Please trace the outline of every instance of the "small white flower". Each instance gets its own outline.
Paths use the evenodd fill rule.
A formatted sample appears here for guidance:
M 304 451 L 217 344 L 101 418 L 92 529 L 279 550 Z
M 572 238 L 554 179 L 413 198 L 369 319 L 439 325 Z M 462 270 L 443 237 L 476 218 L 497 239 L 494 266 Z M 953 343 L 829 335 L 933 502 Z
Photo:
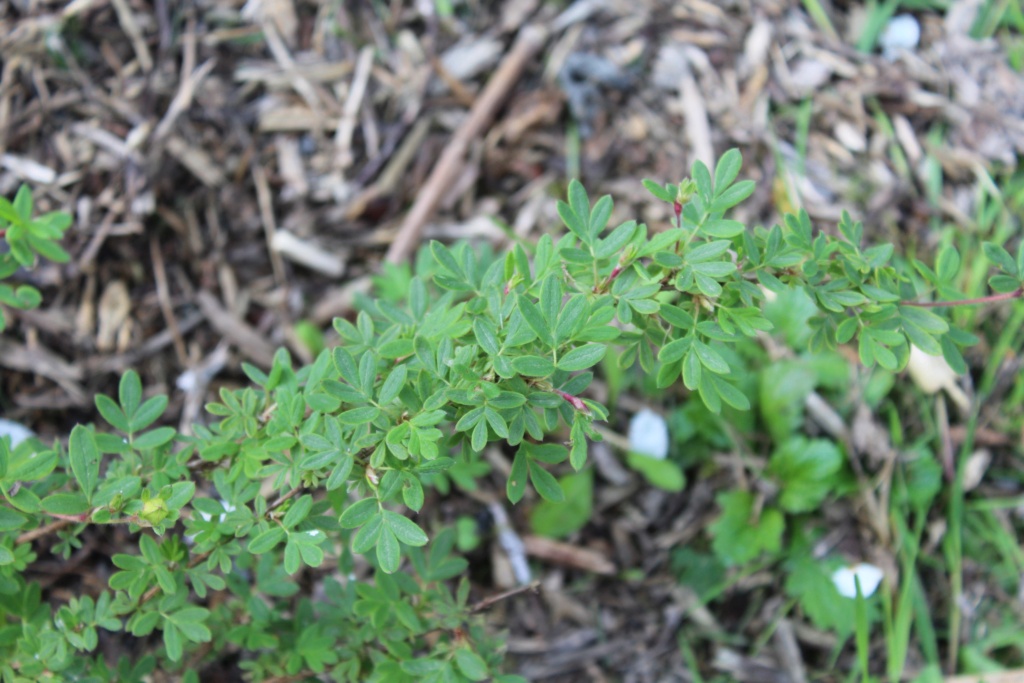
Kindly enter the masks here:
M 884 576 L 883 572 L 879 567 L 866 563 L 859 563 L 852 566 L 844 566 L 832 573 L 832 580 L 838 591 L 845 598 L 855 598 L 857 593 L 855 580 L 859 582 L 863 597 L 870 597 L 876 590 Z
M 666 422 L 662 416 L 650 410 L 645 408 L 634 415 L 630 422 L 628 436 L 631 451 L 653 458 L 661 460 L 666 458 L 669 450 L 669 434 Z

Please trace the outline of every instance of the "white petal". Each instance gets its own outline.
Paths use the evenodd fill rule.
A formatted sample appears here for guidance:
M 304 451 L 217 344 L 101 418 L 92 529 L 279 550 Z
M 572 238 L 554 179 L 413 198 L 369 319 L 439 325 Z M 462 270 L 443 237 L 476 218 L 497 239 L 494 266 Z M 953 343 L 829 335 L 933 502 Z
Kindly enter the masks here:
M 11 436 L 11 448 L 15 448 L 22 442 L 29 438 L 36 436 L 34 432 L 21 424 L 7 419 L 0 419 L 0 437 L 7 436 Z
M 669 435 L 667 425 L 663 417 L 648 409 L 643 409 L 635 414 L 631 420 L 628 432 L 628 438 L 630 445 L 630 450 L 657 459 L 665 459 L 669 449 Z
M 914 345 L 911 345 L 907 369 L 912 379 L 922 391 L 928 394 L 933 394 L 944 389 L 957 404 L 963 408 L 969 407 L 969 399 L 957 383 L 958 376 L 942 356 L 935 356 L 927 354 Z
M 868 563 L 858 563 L 857 565 L 841 567 L 833 573 L 832 580 L 838 591 L 845 598 L 855 598 L 857 593 L 855 581 L 859 581 L 862 595 L 869 598 L 877 589 L 884 575 L 881 569 Z
M 883 54 L 887 59 L 892 60 L 898 56 L 900 50 L 912 50 L 917 47 L 921 36 L 921 28 L 915 17 L 909 14 L 903 14 L 894 17 L 889 21 L 879 38 L 879 43 L 882 49 Z

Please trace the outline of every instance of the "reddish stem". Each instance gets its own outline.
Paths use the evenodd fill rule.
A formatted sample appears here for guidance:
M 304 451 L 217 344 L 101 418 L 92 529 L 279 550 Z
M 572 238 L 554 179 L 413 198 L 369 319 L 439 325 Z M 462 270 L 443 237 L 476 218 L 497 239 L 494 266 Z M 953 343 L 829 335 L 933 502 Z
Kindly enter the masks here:
M 921 302 L 905 301 L 901 301 L 899 305 L 907 306 L 926 307 L 949 307 L 969 305 L 976 305 L 1016 299 L 1024 297 L 1024 286 L 1012 292 L 1001 293 L 978 298 L 948 301 Z

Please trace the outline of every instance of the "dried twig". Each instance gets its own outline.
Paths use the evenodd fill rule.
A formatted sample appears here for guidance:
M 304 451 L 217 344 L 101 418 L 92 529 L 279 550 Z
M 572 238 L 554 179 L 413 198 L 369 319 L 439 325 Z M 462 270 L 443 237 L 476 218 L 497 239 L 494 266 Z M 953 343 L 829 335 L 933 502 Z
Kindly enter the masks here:
M 385 257 L 388 262 L 397 264 L 407 259 L 416 248 L 425 224 L 460 171 L 471 142 L 485 131 L 496 113 L 498 108 L 519 78 L 528 62 L 547 40 L 548 32 L 546 28 L 534 24 L 523 28 L 511 50 L 487 84 L 483 92 L 441 155 L 429 178 L 418 195 Z

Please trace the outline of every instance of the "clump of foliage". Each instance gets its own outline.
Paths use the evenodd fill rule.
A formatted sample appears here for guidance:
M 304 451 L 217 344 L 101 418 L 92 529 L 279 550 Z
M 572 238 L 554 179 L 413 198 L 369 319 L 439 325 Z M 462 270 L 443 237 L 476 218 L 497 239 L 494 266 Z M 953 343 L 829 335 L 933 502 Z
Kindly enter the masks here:
M 455 532 L 431 528 L 425 502 L 430 489 L 472 485 L 480 475 L 479 453 L 496 441 L 514 452 L 506 496 L 517 504 L 531 487 L 544 501 L 563 501 L 565 491 L 552 471 L 564 462 L 580 471 L 606 408 L 585 396 L 596 366 L 614 346 L 623 368 L 637 363 L 663 388 L 681 382 L 712 413 L 749 408 L 748 396 L 736 386 L 729 348 L 772 328 L 761 307 L 767 292 L 801 288 L 817 307 L 808 344 L 818 350 L 856 342 L 862 363 L 897 370 L 907 362 L 911 343 L 963 370 L 960 348 L 973 340 L 920 300 L 954 298 L 950 283 L 960 264 L 955 249 L 940 252 L 937 269 L 895 259 L 892 245 L 863 246 L 861 225 L 844 214 L 837 237 L 814 231 L 806 213 L 786 217 L 781 226 L 751 228 L 725 215 L 755 189 L 751 181 L 738 181 L 741 155 L 732 149 L 711 169 L 697 161 L 690 178 L 675 186 L 644 182 L 654 196 L 674 206 L 674 225 L 656 231 L 630 220 L 608 231 L 612 198 L 592 202 L 575 180 L 557 210 L 569 232 L 495 256 L 433 242 L 421 256 L 404 300 L 361 298 L 357 319 L 333 322 L 342 344 L 322 351 L 310 366 L 296 367 L 283 349 L 268 370 L 242 365 L 251 383 L 206 406 L 212 420 L 189 437 L 157 425 L 168 404 L 167 396 L 147 396 L 135 371 L 122 376 L 117 397 L 97 396 L 95 404 L 106 425 L 77 425 L 65 443 L 0 443 L 0 678 L 5 683 L 70 679 L 138 681 L 157 668 L 196 682 L 201 666 L 231 651 L 250 679 L 323 674 L 337 681 L 518 681 L 518 676 L 502 675 L 499 643 L 471 613 L 465 560 L 454 553 Z M 740 563 L 777 544 L 785 516 L 815 508 L 830 492 L 819 478 L 841 466 L 839 452 L 829 442 L 803 441 L 781 445 L 767 474 L 782 482 L 779 507 L 757 512 L 750 492 L 725 492 L 718 500 L 725 512 L 713 528 L 718 563 Z M 48 553 L 67 558 L 99 525 L 124 525 L 138 544 L 112 556 L 108 590 L 57 604 L 32 577 L 38 538 Z M 57 261 L 67 258 L 56 242 L 71 220 L 62 213 L 32 219 L 31 194 L 22 188 L 14 202 L 0 201 L 0 227 L 10 251 L 0 256 L 0 276 L 32 265 L 36 254 Z M 1002 271 L 991 282 L 998 291 L 1020 293 L 1024 259 L 992 245 L 988 251 Z M 96 651 L 101 637 L 140 639 L 137 660 L 109 663 Z M 26 308 L 39 302 L 36 290 L 0 285 L 0 302 Z M 318 584 L 316 599 L 300 594 L 299 574 L 312 571 Z M 355 578 L 368 562 L 371 577 Z

